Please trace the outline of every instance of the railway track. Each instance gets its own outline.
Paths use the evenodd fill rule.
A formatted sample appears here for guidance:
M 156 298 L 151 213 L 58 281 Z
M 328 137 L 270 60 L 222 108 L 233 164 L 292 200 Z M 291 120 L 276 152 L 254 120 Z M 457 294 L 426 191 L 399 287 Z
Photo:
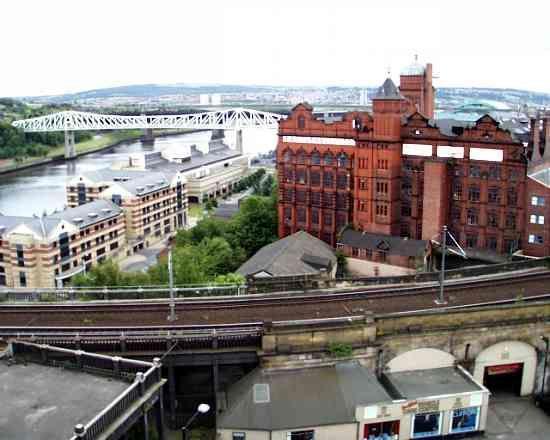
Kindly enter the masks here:
M 351 316 L 370 311 L 376 314 L 393 313 L 404 313 L 442 308 L 433 302 L 439 288 L 435 282 L 420 286 L 387 286 L 360 290 L 352 289 L 333 292 L 312 292 L 297 294 L 276 294 L 233 297 L 190 298 L 176 300 L 177 321 L 168 325 L 166 320 L 168 309 L 168 300 L 139 300 L 97 301 L 84 303 L 26 304 L 0 304 L 0 329 L 13 328 L 27 329 L 50 328 L 101 328 L 160 327 L 164 329 L 182 326 L 203 326 L 210 329 L 220 326 L 228 326 L 250 323 L 255 324 L 265 321 L 282 321 L 310 319 L 326 319 L 343 316 Z M 515 302 L 520 295 L 523 301 L 550 299 L 550 290 L 547 286 L 550 279 L 550 271 L 525 272 L 511 273 L 479 279 L 448 281 L 445 290 L 449 302 L 448 309 Z

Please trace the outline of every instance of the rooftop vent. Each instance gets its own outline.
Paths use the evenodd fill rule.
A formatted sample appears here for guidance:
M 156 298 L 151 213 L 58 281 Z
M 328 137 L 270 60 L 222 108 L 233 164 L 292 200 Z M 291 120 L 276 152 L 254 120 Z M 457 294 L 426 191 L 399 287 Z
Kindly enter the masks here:
M 142 192 L 145 188 L 143 186 L 139 186 L 135 189 L 139 192 Z
M 164 185 L 165 183 L 165 181 L 164 180 L 161 180 L 157 181 L 157 184 L 160 185 Z
M 81 223 L 83 222 L 83 218 L 77 217 L 75 218 L 73 218 L 73 222 L 77 223 Z
M 93 212 L 91 213 L 90 213 L 87 215 L 91 218 L 95 218 L 98 217 L 98 214 Z
M 146 185 L 148 188 L 152 188 L 156 185 L 154 184 L 152 184 L 150 183 Z
M 257 403 L 269 403 L 270 401 L 270 395 L 269 384 L 254 384 L 253 390 L 253 394 L 254 402 Z
M 109 208 L 103 208 L 100 210 L 104 213 L 110 213 L 111 211 L 111 209 Z

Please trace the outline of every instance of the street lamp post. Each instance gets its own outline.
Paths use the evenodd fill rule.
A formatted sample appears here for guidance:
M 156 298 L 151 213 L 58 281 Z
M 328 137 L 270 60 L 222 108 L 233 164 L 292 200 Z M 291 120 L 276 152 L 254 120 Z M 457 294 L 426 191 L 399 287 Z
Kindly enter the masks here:
M 188 421 L 185 426 L 181 428 L 182 434 L 182 440 L 189 440 L 188 437 L 189 428 L 192 423 L 199 414 L 203 414 L 207 413 L 210 409 L 210 405 L 203 403 L 201 403 L 195 412 Z
M 542 339 L 545 343 L 546 347 L 544 361 L 543 375 L 542 382 L 541 391 L 541 395 L 544 395 L 545 391 L 545 385 L 547 366 L 547 362 L 548 358 L 550 341 L 548 337 L 544 336 L 541 336 L 541 341 Z

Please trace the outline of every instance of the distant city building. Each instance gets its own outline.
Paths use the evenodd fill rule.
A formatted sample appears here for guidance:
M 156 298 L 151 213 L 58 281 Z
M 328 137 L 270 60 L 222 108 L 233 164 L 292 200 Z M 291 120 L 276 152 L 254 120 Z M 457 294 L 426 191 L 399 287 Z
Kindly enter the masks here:
M 217 93 L 218 94 L 200 94 L 199 97 L 199 104 L 207 106 L 210 105 L 214 106 L 218 106 L 222 104 L 222 95 Z
M 199 104 L 202 105 L 209 105 L 210 103 L 209 95 L 207 94 L 200 94 L 199 97 Z
M 359 105 L 362 106 L 367 106 L 368 102 L 368 94 L 367 89 L 361 89 L 359 93 Z
M 373 112 L 348 112 L 340 120 L 327 122 L 317 119 L 308 104 L 298 104 L 287 119 L 280 121 L 277 159 L 279 190 L 279 236 L 283 237 L 304 230 L 336 247 L 338 233 L 348 224 L 356 231 L 389 236 L 397 236 L 426 241 L 440 238 L 443 225 L 447 225 L 460 244 L 478 258 L 494 259 L 499 255 L 508 255 L 520 250 L 531 256 L 550 255 L 550 231 L 548 219 L 542 211 L 550 202 L 548 187 L 527 175 L 527 156 L 531 157 L 532 145 L 537 145 L 539 151 L 531 159 L 531 163 L 544 162 L 540 157 L 542 146 L 550 144 L 550 117 L 539 118 L 530 125 L 536 126 L 527 150 L 525 144 L 525 130 L 519 127 L 504 129 L 491 117 L 486 115 L 473 122 L 458 121 L 450 119 L 434 120 L 434 93 L 431 63 L 423 67 L 416 62 L 401 73 L 399 89 L 388 77 L 372 98 Z M 346 245 L 351 253 L 367 259 L 385 258 L 383 249 L 371 254 Z

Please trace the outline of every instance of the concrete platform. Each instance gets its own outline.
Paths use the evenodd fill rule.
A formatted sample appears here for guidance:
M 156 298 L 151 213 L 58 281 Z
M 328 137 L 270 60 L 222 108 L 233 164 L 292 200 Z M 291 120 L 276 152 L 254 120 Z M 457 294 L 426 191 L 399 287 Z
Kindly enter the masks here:
M 72 436 L 74 426 L 79 423 L 86 424 L 100 412 L 123 391 L 129 386 L 128 382 L 65 369 L 45 366 L 31 363 L 10 365 L 4 360 L 0 360 L 0 439 L 35 440 L 68 439 Z

